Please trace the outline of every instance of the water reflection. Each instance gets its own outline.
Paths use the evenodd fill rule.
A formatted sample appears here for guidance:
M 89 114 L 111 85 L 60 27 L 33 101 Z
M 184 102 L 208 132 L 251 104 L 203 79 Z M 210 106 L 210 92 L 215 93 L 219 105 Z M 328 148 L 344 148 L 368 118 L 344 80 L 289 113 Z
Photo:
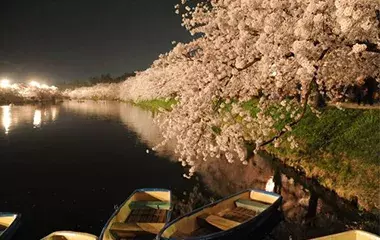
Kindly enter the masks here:
M 128 103 L 119 103 L 103 101 L 69 101 L 62 104 L 63 108 L 69 111 L 72 111 L 78 114 L 89 116 L 95 116 L 98 118 L 116 118 L 124 124 L 129 129 L 133 131 L 138 135 L 139 139 L 151 148 L 160 143 L 163 139 L 158 127 L 153 122 L 153 114 L 149 111 L 144 110 Z M 174 160 L 172 148 L 174 150 L 173 142 L 169 142 L 166 146 L 158 149 L 156 153 L 161 156 L 171 156 Z
M 194 192 L 182 196 L 184 202 L 176 204 L 180 215 L 213 200 L 206 196 L 203 189 L 207 188 L 216 198 L 226 196 L 248 188 L 263 189 L 280 193 L 283 197 L 282 209 L 286 220 L 274 231 L 275 239 L 305 239 L 346 230 L 348 228 L 363 228 L 370 231 L 361 219 L 364 215 L 344 200 L 338 197 L 337 194 L 322 187 L 317 183 L 305 177 L 292 169 L 280 164 L 268 156 L 260 155 L 255 155 L 246 167 L 239 164 L 231 164 L 219 159 L 211 159 L 199 166 L 197 175 L 200 179 L 199 185 L 203 188 L 194 188 Z M 64 103 L 60 106 L 28 106 L 16 107 L 2 106 L 2 123 L 6 133 L 11 132 L 15 127 L 25 125 L 39 127 L 46 122 L 55 121 L 60 117 L 58 113 L 62 110 L 87 117 L 95 117 L 99 119 L 115 119 L 137 134 L 140 140 L 146 144 L 150 149 L 162 141 L 162 137 L 158 128 L 153 122 L 153 116 L 150 112 L 126 103 L 88 101 L 84 102 L 69 101 Z M 160 149 L 158 154 L 170 155 L 174 160 L 173 146 L 169 144 L 165 149 Z
M 8 135 L 14 130 L 20 127 L 31 127 L 36 128 L 41 127 L 42 123 L 47 122 L 45 123 L 53 122 L 57 120 L 59 115 L 59 106 L 51 105 L 24 105 L 20 106 L 10 105 L 1 106 L 0 116 L 2 120 L 2 126 L 6 135 Z
M 41 125 L 41 121 L 42 117 L 41 110 L 36 109 L 34 113 L 33 120 L 33 124 L 35 128 L 40 126 Z
M 104 101 L 67 101 L 62 104 L 63 108 L 70 111 L 83 115 L 90 116 L 92 115 L 98 117 L 96 118 L 118 117 L 120 116 L 120 110 L 121 104 L 117 103 L 110 102 Z
M 52 121 L 55 121 L 57 119 L 58 113 L 58 108 L 56 106 L 52 106 L 51 109 L 51 117 Z
M 8 135 L 9 129 L 12 123 L 11 112 L 11 106 L 2 106 L 2 124 L 6 135 L 7 133 Z
M 359 212 L 343 199 L 339 198 L 337 195 L 304 177 L 300 177 L 299 173 L 282 165 L 274 164 L 274 160 L 267 156 L 256 155 L 245 168 L 240 164 L 231 164 L 219 159 L 211 159 L 197 167 L 201 181 L 200 185 L 210 190 L 218 197 L 223 197 L 248 188 L 263 189 L 280 193 L 283 197 L 282 209 L 286 219 L 275 233 L 276 238 L 282 239 L 295 238 L 305 239 L 344 230 L 350 228 L 367 227 L 361 226 Z M 130 129 L 137 133 L 140 139 L 151 148 L 162 140 L 159 130 L 153 122 L 153 117 L 151 113 L 126 103 L 90 102 L 68 102 L 63 105 L 68 110 L 87 115 L 91 114 L 99 116 L 116 117 Z M 178 203 L 178 214 L 191 210 L 200 203 L 204 204 L 210 201 L 209 197 L 205 199 L 199 189 L 195 188 L 197 192 L 191 193 L 183 197 L 184 203 Z M 169 146 L 163 152 L 170 155 L 174 160 L 173 147 Z

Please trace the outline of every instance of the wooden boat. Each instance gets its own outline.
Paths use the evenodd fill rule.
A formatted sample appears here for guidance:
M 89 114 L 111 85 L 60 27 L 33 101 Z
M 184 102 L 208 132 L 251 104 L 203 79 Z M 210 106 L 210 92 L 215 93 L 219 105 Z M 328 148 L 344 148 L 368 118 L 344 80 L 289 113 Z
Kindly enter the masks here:
M 101 233 L 99 240 L 133 239 L 143 239 L 141 238 L 153 239 L 171 218 L 171 191 L 166 189 L 139 189 L 134 191 L 124 203 L 115 211 L 106 224 Z
M 268 224 L 273 216 L 278 210 L 282 201 L 282 197 L 274 193 L 258 190 L 251 189 L 236 194 L 220 200 L 205 206 L 187 214 L 171 222 L 157 235 L 156 239 L 205 239 L 209 240 L 214 239 L 244 239 L 250 234 L 258 232 Z
M 40 240 L 96 240 L 98 239 L 97 236 L 91 234 L 79 232 L 67 231 L 56 231 L 58 232 L 54 232 L 43 238 Z
M 316 238 L 313 240 L 380 240 L 380 237 L 374 234 L 370 233 L 360 230 L 352 230 L 348 231 L 336 234 Z
M 20 222 L 21 215 L 20 214 L 8 213 L 4 213 L 0 212 L 0 239 L 2 240 L 6 240 L 11 239 L 11 238 L 19 226 Z

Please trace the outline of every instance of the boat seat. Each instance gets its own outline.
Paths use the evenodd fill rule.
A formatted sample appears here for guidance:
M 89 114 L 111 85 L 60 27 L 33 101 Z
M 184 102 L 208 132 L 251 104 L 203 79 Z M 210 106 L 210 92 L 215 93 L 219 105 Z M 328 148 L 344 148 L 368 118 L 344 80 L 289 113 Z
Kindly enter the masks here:
M 266 204 L 259 202 L 251 200 L 245 199 L 240 199 L 236 201 L 235 202 L 236 206 L 239 207 L 249 209 L 254 211 L 261 212 L 265 210 L 266 209 L 271 206 L 270 204 Z
M 132 209 L 128 217 L 125 222 L 128 223 L 134 223 L 138 222 L 140 223 L 144 222 L 149 223 L 164 223 L 166 219 L 167 213 L 168 210 L 162 209 L 144 208 L 141 208 L 137 209 Z
M 133 201 L 129 204 L 129 208 L 132 209 L 150 208 L 157 209 L 162 209 L 169 210 L 170 208 L 170 204 L 169 202 L 157 201 Z
M 110 230 L 111 233 L 121 238 L 126 237 L 133 237 L 139 235 L 153 234 L 154 235 L 158 234 L 160 230 L 164 227 L 165 223 L 124 223 L 116 222 L 111 225 Z
M 221 217 L 238 222 L 242 223 L 255 217 L 258 213 L 259 212 L 250 209 L 238 207 L 232 209 L 228 209 L 227 211 L 224 211 L 217 215 L 223 216 Z
M 198 215 L 197 219 L 200 223 L 200 225 L 205 222 L 223 231 L 228 230 L 237 226 L 241 223 L 231 220 L 215 215 L 205 214 L 203 214 L 199 216 Z

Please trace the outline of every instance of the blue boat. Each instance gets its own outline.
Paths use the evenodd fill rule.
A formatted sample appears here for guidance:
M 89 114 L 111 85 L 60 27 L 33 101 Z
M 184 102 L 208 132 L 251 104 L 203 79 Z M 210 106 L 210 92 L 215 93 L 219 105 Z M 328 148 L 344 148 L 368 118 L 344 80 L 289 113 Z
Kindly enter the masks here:
M 172 210 L 171 201 L 171 191 L 166 189 L 137 189 L 129 197 L 112 215 L 104 227 L 98 240 L 136 239 L 153 239 L 170 220 Z
M 258 190 L 249 189 L 217 201 L 193 211 L 169 223 L 156 237 L 157 240 L 175 240 L 184 239 L 188 240 L 235 239 L 244 239 L 253 233 L 258 233 L 268 226 L 274 217 L 279 211 L 282 201 L 282 197 L 275 193 Z
M 3 240 L 7 240 L 11 239 L 14 234 L 18 228 L 20 224 L 20 220 L 21 216 L 20 214 L 0 212 L 0 239 Z

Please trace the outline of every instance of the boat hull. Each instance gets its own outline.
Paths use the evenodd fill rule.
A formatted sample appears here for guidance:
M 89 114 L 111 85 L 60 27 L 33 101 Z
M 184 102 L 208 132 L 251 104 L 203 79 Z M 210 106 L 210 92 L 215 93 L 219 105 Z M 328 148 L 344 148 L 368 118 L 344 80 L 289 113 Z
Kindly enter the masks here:
M 16 216 L 12 223 L 8 226 L 6 230 L 1 233 L 0 238 L 2 240 L 10 240 L 14 235 L 19 227 L 21 223 L 21 214 L 15 214 Z M 0 213 L 0 216 L 7 214 L 12 215 L 12 213 Z
M 350 230 L 352 231 L 348 231 L 331 235 L 316 238 L 313 240 L 380 240 L 380 237 L 374 234 L 370 233 L 360 230 Z
M 57 239 L 76 240 L 96 240 L 98 239 L 97 236 L 91 234 L 79 232 L 67 231 L 56 231 L 58 232 L 54 232 L 43 238 L 40 240 L 52 240 Z
M 156 237 L 157 240 L 173 240 L 177 239 L 196 240 L 203 240 L 226 239 L 252 239 L 252 235 L 256 238 L 263 236 L 271 231 L 278 223 L 283 216 L 279 210 L 282 202 L 282 197 L 274 193 L 258 190 L 246 190 L 241 192 L 217 201 L 196 210 L 176 219 L 168 224 Z M 253 191 L 264 194 L 277 197 L 277 199 L 270 206 L 260 213 L 251 219 L 236 226 L 230 229 L 223 231 L 219 231 L 215 233 L 210 234 L 201 236 L 179 237 L 174 236 L 168 237 L 164 237 L 163 235 L 166 230 L 173 225 L 174 225 L 186 218 L 196 215 L 203 211 L 203 210 L 218 206 L 224 202 L 233 199 L 242 194 L 246 192 L 250 192 Z

